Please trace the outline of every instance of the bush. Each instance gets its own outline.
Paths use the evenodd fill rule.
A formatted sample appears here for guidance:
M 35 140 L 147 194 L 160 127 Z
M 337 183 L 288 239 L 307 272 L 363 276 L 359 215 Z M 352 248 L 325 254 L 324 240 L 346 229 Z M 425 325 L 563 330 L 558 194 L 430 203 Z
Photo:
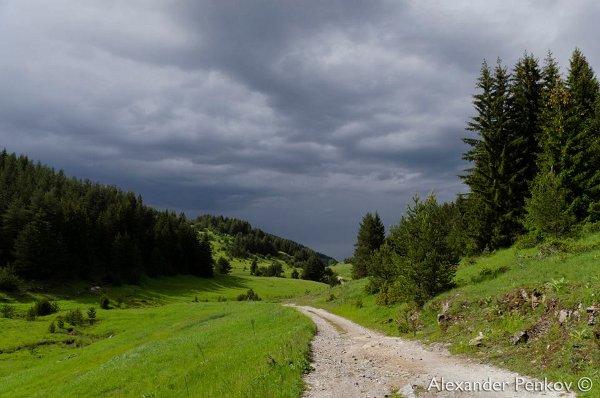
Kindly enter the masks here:
M 93 324 L 95 322 L 96 318 L 96 311 L 94 307 L 90 307 L 87 312 L 88 320 L 90 324 Z
M 250 269 L 250 275 L 257 275 L 258 269 L 257 261 L 254 259 L 251 264 Z
M 294 279 L 299 279 L 299 275 L 300 276 L 298 271 L 294 267 L 294 269 L 291 274 L 291 278 Z
M 331 268 L 327 267 L 324 271 L 322 279 L 322 282 L 329 284 L 332 287 L 337 285 L 340 284 L 340 281 L 337 274 Z
M 283 269 L 280 263 L 273 263 L 267 267 L 260 267 L 258 272 L 256 273 L 259 275 L 269 277 L 281 277 L 283 273 Z
M 65 320 L 70 324 L 74 326 L 80 325 L 83 324 L 84 320 L 83 315 L 80 309 L 76 309 L 74 310 L 69 310 L 65 316 Z
M 415 336 L 417 331 L 421 325 L 419 321 L 420 315 L 419 306 L 415 303 L 403 303 L 399 308 L 398 313 L 398 317 L 397 321 L 398 327 L 398 331 L 401 333 L 407 333 L 411 332 Z
M 26 313 L 25 316 L 25 320 L 28 321 L 35 321 L 36 317 L 35 307 L 30 307 Z
M 363 303 L 362 298 L 359 298 L 355 299 L 354 303 L 355 307 L 359 309 L 363 308 Z
M 50 333 L 55 333 L 56 331 L 56 326 L 54 322 L 55 321 L 52 321 L 49 326 L 48 331 Z
M 0 290 L 7 292 L 15 293 L 20 291 L 20 287 L 22 283 L 21 279 L 17 276 L 12 267 L 0 267 Z
M 217 272 L 224 275 L 228 274 L 231 272 L 232 268 L 230 263 L 227 259 L 223 257 L 219 257 L 216 264 Z
M 3 318 L 13 318 L 15 314 L 15 310 L 13 306 L 9 305 L 2 305 L 4 306 L 0 307 L 0 314 L 1 314 Z
M 254 289 L 249 289 L 246 294 L 242 294 L 238 295 L 237 300 L 240 301 L 259 301 L 262 299 L 252 290 Z
M 60 316 L 58 316 L 56 320 L 56 325 L 57 323 L 58 328 L 63 329 L 64 329 L 64 321 L 62 317 Z
M 32 308 L 33 308 L 37 316 L 44 316 L 49 315 L 55 313 L 59 310 L 59 306 L 56 302 L 52 302 L 45 298 L 44 298 L 37 301 Z
M 100 308 L 107 310 L 110 308 L 110 301 L 108 297 L 104 295 L 100 298 Z

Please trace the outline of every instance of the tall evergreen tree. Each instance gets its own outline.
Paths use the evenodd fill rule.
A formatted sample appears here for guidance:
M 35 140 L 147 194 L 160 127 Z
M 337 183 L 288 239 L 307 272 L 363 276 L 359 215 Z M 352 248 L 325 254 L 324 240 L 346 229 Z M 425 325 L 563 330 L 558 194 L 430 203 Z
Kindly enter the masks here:
M 369 212 L 364 216 L 360 225 L 355 246 L 352 274 L 355 279 L 361 278 L 367 276 L 368 272 L 368 266 L 371 254 L 381 246 L 385 239 L 385 228 L 377 212 L 373 214 Z
M 589 64 L 586 58 L 579 49 L 575 49 L 571 56 L 569 69 L 566 81 L 566 85 L 577 108 L 579 117 L 582 122 L 586 120 L 593 114 L 596 100 L 599 92 L 599 84 L 593 70 Z
M 571 98 L 576 116 L 574 120 L 571 140 L 576 151 L 573 155 L 571 176 L 571 188 L 575 197 L 574 207 L 577 215 L 580 220 L 588 217 L 592 207 L 600 201 L 598 189 L 600 178 L 598 143 L 600 137 L 595 130 L 595 115 L 596 105 L 599 95 L 599 84 L 593 70 L 585 57 L 579 49 L 575 49 L 572 55 L 566 80 L 566 86 Z
M 510 89 L 512 98 L 510 111 L 515 135 L 513 146 L 514 150 L 519 154 L 513 167 L 519 176 L 515 182 L 515 206 L 522 207 L 523 201 L 528 195 L 528 185 L 534 178 L 537 173 L 537 157 L 540 151 L 539 142 L 542 134 L 541 127 L 541 119 L 543 90 L 542 75 L 537 59 L 531 54 L 525 54 L 517 63 L 513 70 L 511 85 Z
M 492 72 L 484 61 L 482 72 L 477 85 L 481 92 L 475 95 L 473 101 L 477 114 L 469 123 L 467 129 L 475 133 L 477 137 L 468 137 L 463 141 L 472 147 L 462 157 L 473 164 L 462 178 L 471 190 L 471 196 L 480 206 L 479 212 L 481 216 L 477 223 L 485 245 L 494 248 L 508 246 L 522 229 L 519 217 L 522 213 L 523 195 L 523 181 L 528 171 L 527 162 L 527 141 L 515 131 L 514 119 L 511 112 L 514 108 L 512 103 L 513 99 L 510 90 L 510 77 L 505 67 L 499 61 Z
M 562 81 L 556 71 L 557 69 L 552 59 L 547 60 L 545 70 L 545 96 L 543 116 L 544 123 L 541 143 L 542 151 L 538 160 L 538 168 L 542 174 L 554 173 L 566 192 L 566 202 L 578 221 L 583 221 L 587 217 L 597 219 L 596 205 L 600 200 L 598 186 L 600 182 L 599 138 L 595 121 L 595 106 L 598 96 L 598 83 L 591 68 L 579 50 L 575 50 L 571 58 L 569 70 L 566 81 Z M 540 182 L 547 181 L 542 178 Z

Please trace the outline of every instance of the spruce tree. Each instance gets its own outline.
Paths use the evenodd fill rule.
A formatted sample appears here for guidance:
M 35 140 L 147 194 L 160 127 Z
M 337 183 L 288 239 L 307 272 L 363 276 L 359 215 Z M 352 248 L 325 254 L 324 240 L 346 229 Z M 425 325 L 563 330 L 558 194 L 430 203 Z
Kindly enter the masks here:
M 568 198 L 569 191 L 565 187 L 560 177 L 555 174 L 553 170 L 549 170 L 538 174 L 532 185 L 531 197 L 526 199 L 526 205 L 527 215 L 525 219 L 525 223 L 529 230 L 542 236 L 561 236 L 569 233 L 576 220 L 574 213 L 569 205 Z
M 464 138 L 464 142 L 471 147 L 462 158 L 472 163 L 462 178 L 471 190 L 472 199 L 478 203 L 479 219 L 476 227 L 482 237 L 481 242 L 493 249 L 509 245 L 521 230 L 520 216 L 522 211 L 524 185 L 522 185 L 527 173 L 527 141 L 515 130 L 514 119 L 511 112 L 514 108 L 512 103 L 513 99 L 510 90 L 510 76 L 499 60 L 492 73 L 485 61 L 477 85 L 480 90 L 474 97 L 473 103 L 477 113 L 468 124 L 468 130 L 475 133 L 475 137 Z
M 593 114 L 596 100 L 599 92 L 599 84 L 593 70 L 589 64 L 586 58 L 579 49 L 575 49 L 571 57 L 566 83 L 567 87 L 576 106 L 582 122 L 586 120 Z
M 574 213 L 578 220 L 582 220 L 586 216 L 589 203 L 588 197 L 586 194 L 585 181 L 588 180 L 589 173 L 593 172 L 588 165 L 590 161 L 589 148 L 593 143 L 586 142 L 586 136 L 584 131 L 579 130 L 579 117 L 574 99 L 564 83 L 560 82 L 547 93 L 543 115 L 543 134 L 541 143 L 542 149 L 538 161 L 539 173 L 554 173 L 566 191 L 568 205 Z
M 413 206 L 407 206 L 407 212 L 402 218 L 400 224 L 391 230 L 389 240 L 390 246 L 397 256 L 394 262 L 397 267 L 395 273 L 399 279 L 402 290 L 396 294 L 408 301 L 413 301 L 422 306 L 428 299 L 451 287 L 459 259 L 459 255 L 451 240 L 452 214 L 448 208 L 438 204 L 434 194 L 430 194 L 424 202 L 417 195 L 413 200 Z
M 570 176 L 574 199 L 574 206 L 578 219 L 582 220 L 589 216 L 591 208 L 600 201 L 598 193 L 598 187 L 600 180 L 598 141 L 600 137 L 595 128 L 595 113 L 599 90 L 599 84 L 593 70 L 585 57 L 579 49 L 575 49 L 572 55 L 566 80 L 566 87 L 572 100 L 573 111 L 576 115 L 570 136 L 573 148 Z
M 368 275 L 368 266 L 371 254 L 381 246 L 385 239 L 385 228 L 377 212 L 373 214 L 369 212 L 364 216 L 360 225 L 355 246 L 352 274 L 355 279 L 361 278 Z
M 515 152 L 519 154 L 513 167 L 517 174 L 515 181 L 515 207 L 522 208 L 524 199 L 528 196 L 528 184 L 533 180 L 537 173 L 537 157 L 540 151 L 539 143 L 542 133 L 541 125 L 542 99 L 543 95 L 542 74 L 536 58 L 530 54 L 525 54 L 514 66 L 510 90 L 512 98 L 510 111 L 515 135 L 513 146 Z

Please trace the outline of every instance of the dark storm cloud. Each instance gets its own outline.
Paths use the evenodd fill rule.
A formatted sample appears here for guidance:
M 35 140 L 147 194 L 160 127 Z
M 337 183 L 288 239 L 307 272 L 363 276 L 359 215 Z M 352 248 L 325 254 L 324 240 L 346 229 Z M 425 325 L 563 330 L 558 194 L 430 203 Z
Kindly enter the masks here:
M 415 1 L 160 1 L 156 0 L 106 1 L 54 1 L 50 10 L 42 0 L 0 2 L 0 144 L 81 177 L 87 177 L 141 193 L 148 204 L 187 212 L 191 217 L 202 212 L 224 213 L 245 218 L 261 227 L 342 257 L 350 254 L 358 223 L 365 211 L 379 210 L 388 225 L 397 222 L 410 196 L 434 190 L 446 201 L 464 189 L 457 177 L 464 167 L 461 157 L 465 123 L 472 111 L 471 97 L 483 58 L 493 64 L 498 56 L 510 67 L 527 49 L 542 58 L 550 48 L 564 66 L 573 48 L 580 47 L 594 66 L 600 62 L 594 34 L 600 6 L 591 0 L 570 4 L 555 1 L 449 2 Z

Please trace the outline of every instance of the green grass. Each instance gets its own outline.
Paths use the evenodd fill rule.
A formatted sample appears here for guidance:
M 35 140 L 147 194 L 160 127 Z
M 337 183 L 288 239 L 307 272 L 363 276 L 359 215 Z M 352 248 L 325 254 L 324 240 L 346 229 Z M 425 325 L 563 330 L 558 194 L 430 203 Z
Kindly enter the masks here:
M 352 280 L 352 264 L 346 263 L 339 263 L 335 265 L 330 268 L 345 280 L 348 281 Z
M 219 234 L 210 230 L 205 230 L 201 233 L 209 235 L 213 257 L 215 260 L 221 257 L 228 259 L 232 267 L 231 275 L 238 276 L 250 276 L 250 267 L 253 261 L 256 261 L 259 267 L 267 267 L 273 263 L 277 263 L 281 265 L 283 270 L 283 276 L 290 279 L 294 268 L 293 264 L 295 260 L 293 257 L 283 252 L 279 252 L 277 256 L 273 256 L 251 255 L 245 258 L 232 257 L 227 253 L 227 249 L 233 242 L 234 237 L 223 234 Z M 301 268 L 295 268 L 300 272 Z
M 62 288 L 55 294 L 45 293 L 44 297 L 58 300 L 60 312 L 31 321 L 0 318 L 0 396 L 21 397 L 63 396 L 68 397 L 92 396 L 105 397 L 177 397 L 220 396 L 243 397 L 298 397 L 303 390 L 302 375 L 308 365 L 307 354 L 314 327 L 310 320 L 293 309 L 281 306 L 277 301 L 327 288 L 324 284 L 310 281 L 242 276 L 217 276 L 211 279 L 181 276 L 146 280 L 141 286 L 123 286 L 106 289 L 104 293 L 110 298 L 112 309 L 104 310 L 98 308 L 99 294 L 89 294 L 89 286 L 81 283 Z M 80 308 L 84 313 L 90 305 L 96 307 L 98 321 L 94 324 L 75 327 L 72 335 L 59 328 L 56 333 L 48 333 L 49 324 L 69 309 Z M 23 314 L 39 294 L 12 296 L 0 294 L 0 300 L 14 307 L 18 314 Z M 245 302 L 231 301 L 251 287 L 264 300 L 260 302 Z
M 600 326 L 588 326 L 585 308 L 593 304 L 600 304 L 600 234 L 592 234 L 578 240 L 569 240 L 528 249 L 511 248 L 475 259 L 465 259 L 459 266 L 455 279 L 458 287 L 429 301 L 419 313 L 419 325 L 416 337 L 427 342 L 450 343 L 450 352 L 463 354 L 529 375 L 560 381 L 576 381 L 581 377 L 590 377 L 595 380 L 595 388 L 589 393 L 580 396 L 600 396 L 600 341 L 593 335 L 600 332 Z M 365 293 L 366 279 L 348 282 L 337 287 L 302 298 L 298 302 L 323 308 L 385 333 L 412 338 L 412 332 L 407 332 L 402 321 L 406 305 L 381 306 L 376 304 L 376 296 Z M 562 309 L 577 309 L 580 304 L 579 318 L 572 318 L 564 325 L 559 325 L 555 313 Z M 437 315 L 446 301 L 450 303 L 449 314 L 452 320 L 444 332 L 437 323 Z M 535 290 L 543 295 L 545 302 L 532 309 L 531 302 L 519 302 L 523 289 L 529 295 Z M 519 330 L 528 330 L 534 335 L 527 344 L 510 344 L 510 337 Z M 474 347 L 467 343 L 480 332 L 488 337 L 483 347 Z

